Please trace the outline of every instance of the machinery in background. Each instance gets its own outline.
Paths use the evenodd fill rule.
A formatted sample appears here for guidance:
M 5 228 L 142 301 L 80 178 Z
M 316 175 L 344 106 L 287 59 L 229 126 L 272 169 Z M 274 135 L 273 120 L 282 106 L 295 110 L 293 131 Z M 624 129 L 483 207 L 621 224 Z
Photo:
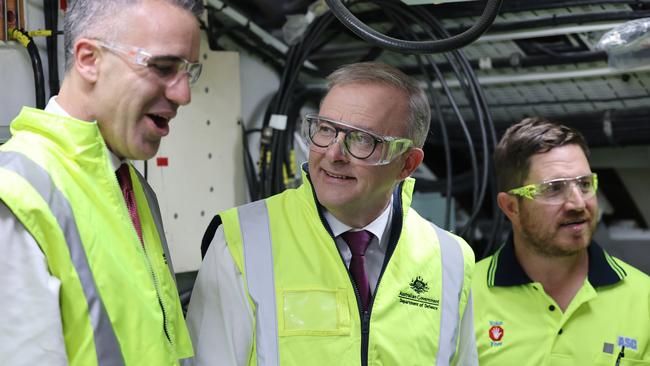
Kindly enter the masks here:
M 498 213 L 491 184 L 490 157 L 496 139 L 510 124 L 526 116 L 541 115 L 562 121 L 584 132 L 592 147 L 592 166 L 601 178 L 603 216 L 599 241 L 609 241 L 617 248 L 630 248 L 622 258 L 644 258 L 650 238 L 650 196 L 644 193 L 650 178 L 650 122 L 650 62 L 631 70 L 609 68 L 607 53 L 595 47 L 603 33 L 630 20 L 650 17 L 650 0 L 609 1 L 563 0 L 505 2 L 492 27 L 474 42 L 460 50 L 441 54 L 404 54 L 383 49 L 360 39 L 327 10 L 324 0 L 314 5 L 313 0 L 206 0 L 209 5 L 203 25 L 210 48 L 243 51 L 241 61 L 229 60 L 228 81 L 222 81 L 224 64 L 193 91 L 193 104 L 204 114 L 181 116 L 191 124 L 178 123 L 171 138 L 190 141 L 196 153 L 181 155 L 173 148 L 163 152 L 173 166 L 191 161 L 181 175 L 196 177 L 196 191 L 211 197 L 168 201 L 166 207 L 168 228 L 175 232 L 180 249 L 197 242 L 178 228 L 199 236 L 212 213 L 249 199 L 261 198 L 297 184 L 297 163 L 303 160 L 294 134 L 302 112 L 315 110 L 324 90 L 323 77 L 341 64 L 372 59 L 392 64 L 419 80 L 429 92 L 434 118 L 425 148 L 425 168 L 418 176 L 416 194 L 424 212 L 428 208 L 433 221 L 464 235 L 472 244 L 479 258 L 499 245 L 507 229 Z M 394 38 L 426 41 L 461 33 L 472 26 L 484 10 L 486 1 L 411 6 L 391 0 L 357 0 L 344 3 L 356 17 L 373 28 Z M 0 41 L 0 55 L 3 65 L 13 65 L 1 71 L 3 83 L 18 87 L 4 91 L 0 124 L 0 143 L 9 137 L 8 124 L 20 105 L 36 105 L 27 53 L 16 41 Z M 65 1 L 24 2 L 27 12 L 22 12 L 17 0 L 13 19 L 27 17 L 26 36 L 42 35 L 28 32 L 40 28 L 54 31 L 46 43 L 57 42 L 57 24 L 40 23 L 42 11 L 60 18 Z M 177 170 L 149 165 L 148 177 L 159 182 L 160 196 L 172 196 L 176 188 L 170 183 Z M 55 94 L 59 82 L 55 70 L 62 64 L 48 54 L 42 75 L 49 78 L 49 96 Z M 260 103 L 240 124 L 237 115 L 240 105 L 227 98 L 239 92 L 238 77 L 241 81 L 242 106 Z M 283 42 L 287 15 L 296 16 L 302 26 Z M 225 190 L 207 180 L 224 181 L 225 176 L 233 178 L 235 190 Z M 5 10 L 9 1 L 1 1 L 2 31 L 8 36 Z M 207 134 L 205 128 L 221 137 L 228 128 L 228 146 Z M 235 175 L 224 171 L 225 161 L 233 160 Z M 201 56 L 204 63 L 214 61 L 210 52 Z M 45 43 L 37 40 L 45 64 Z M 220 82 L 229 85 L 225 96 L 218 86 Z M 239 174 L 245 169 L 248 184 L 243 184 Z M 261 97 L 268 90 L 274 91 L 274 98 Z M 250 142 L 240 144 L 236 132 Z M 185 270 L 199 265 L 189 260 Z M 235 197 L 236 203 L 216 200 Z M 224 109 L 233 112 L 224 118 Z M 47 98 L 48 88 L 42 83 Z
M 59 87 L 58 52 L 58 43 L 57 38 L 59 34 L 58 30 L 59 2 L 51 0 L 43 0 L 43 7 L 46 30 L 37 30 L 27 31 L 25 19 L 25 5 L 23 0 L 3 0 L 0 6 L 0 42 L 15 41 L 24 46 L 28 53 L 31 61 L 34 78 L 35 100 L 35 108 L 45 108 L 46 96 L 43 67 L 39 51 L 33 40 L 34 37 L 47 37 L 47 54 L 50 96 L 58 94 Z M 65 1 L 60 5 L 65 8 Z
M 582 131 L 594 148 L 644 145 L 650 142 L 647 119 L 650 103 L 650 65 L 634 70 L 609 69 L 607 53 L 594 47 L 604 32 L 627 21 L 650 16 L 650 1 L 538 1 L 505 2 L 491 28 L 473 43 L 459 50 L 442 54 L 400 54 L 363 41 L 334 18 L 331 12 L 312 12 L 318 6 L 310 0 L 286 2 L 274 0 L 212 1 L 206 28 L 213 46 L 219 47 L 220 40 L 227 39 L 254 54 L 277 71 L 280 81 L 277 93 L 271 100 L 259 126 L 248 126 L 244 136 L 260 142 L 259 162 L 255 163 L 252 153 L 246 162 L 250 198 L 262 198 L 297 184 L 294 144 L 294 133 L 302 111 L 316 108 L 323 91 L 322 78 L 339 65 L 364 60 L 378 60 L 392 64 L 420 80 L 430 93 L 433 111 L 432 133 L 425 147 L 425 163 L 436 179 L 419 179 L 415 190 L 442 195 L 445 201 L 442 227 L 456 223 L 451 229 L 462 234 L 474 247 L 478 257 L 488 254 L 504 237 L 491 180 L 491 153 L 497 138 L 511 124 L 527 116 L 538 115 L 562 121 Z M 472 27 L 483 12 L 486 2 L 473 1 L 438 5 L 407 6 L 393 1 L 357 1 L 346 2 L 346 7 L 359 19 L 373 28 L 394 38 L 425 40 L 444 38 L 449 34 L 460 34 Z M 597 172 L 604 177 L 605 224 L 629 219 L 641 230 L 648 228 L 643 202 L 628 193 L 629 182 L 616 169 L 597 167 Z M 284 17 L 304 13 L 302 33 L 294 36 L 286 49 L 268 41 L 283 32 Z
M 23 0 L 3 0 L 0 3 L 0 41 L 7 41 L 11 39 L 9 32 L 9 29 L 19 29 L 25 26 L 25 16 L 24 18 L 25 9 Z

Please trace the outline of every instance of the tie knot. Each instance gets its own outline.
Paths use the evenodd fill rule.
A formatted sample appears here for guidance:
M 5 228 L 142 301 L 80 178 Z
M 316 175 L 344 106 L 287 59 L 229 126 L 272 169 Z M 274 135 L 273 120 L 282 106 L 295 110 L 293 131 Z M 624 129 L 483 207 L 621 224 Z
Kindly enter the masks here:
M 353 256 L 363 256 L 373 236 L 373 234 L 366 230 L 359 231 L 348 231 L 340 235 L 348 245 Z

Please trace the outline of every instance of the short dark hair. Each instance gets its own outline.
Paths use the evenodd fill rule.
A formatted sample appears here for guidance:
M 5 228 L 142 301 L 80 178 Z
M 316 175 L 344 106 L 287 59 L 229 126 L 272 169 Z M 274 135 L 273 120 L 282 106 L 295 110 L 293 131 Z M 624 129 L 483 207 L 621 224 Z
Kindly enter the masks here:
M 497 182 L 497 187 L 500 192 L 506 192 L 523 184 L 529 172 L 530 162 L 530 157 L 536 154 L 547 152 L 554 148 L 566 145 L 574 144 L 581 147 L 586 156 L 590 155 L 586 141 L 580 132 L 568 126 L 539 117 L 530 117 L 523 120 L 507 129 L 497 146 L 494 153 L 494 163 Z
M 103 34 L 109 34 L 114 31 L 110 26 L 111 22 L 121 13 L 125 7 L 139 4 L 144 0 L 74 0 L 68 3 L 68 9 L 64 17 L 65 72 L 69 71 L 72 67 L 74 55 L 73 47 L 76 40 L 82 37 L 97 37 Z M 202 0 L 163 0 L 182 9 L 190 12 L 198 18 L 204 10 Z
M 407 124 L 407 137 L 413 141 L 415 147 L 421 148 L 425 142 L 429 128 L 431 117 L 431 112 L 427 96 L 422 88 L 418 85 L 416 80 L 410 77 L 395 67 L 379 62 L 361 62 L 342 66 L 327 77 L 328 83 L 328 92 L 337 85 L 349 83 L 380 83 L 391 86 L 403 91 L 408 100 L 409 114 Z

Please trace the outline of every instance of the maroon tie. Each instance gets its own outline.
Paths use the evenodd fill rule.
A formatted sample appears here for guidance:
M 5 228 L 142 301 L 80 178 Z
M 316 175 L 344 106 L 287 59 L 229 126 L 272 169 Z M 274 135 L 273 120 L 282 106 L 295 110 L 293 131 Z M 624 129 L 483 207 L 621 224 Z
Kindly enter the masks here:
M 373 236 L 373 234 L 366 230 L 359 231 L 348 231 L 340 235 L 348 245 L 352 254 L 349 270 L 358 288 L 362 304 L 362 309 L 367 311 L 370 297 L 370 288 L 367 274 L 365 268 L 365 253 Z
M 141 243 L 143 243 L 141 225 L 139 217 L 137 211 L 137 206 L 134 193 L 130 174 L 128 164 L 124 163 L 119 168 L 116 172 L 117 178 L 120 185 L 123 196 L 132 221 L 138 236 Z

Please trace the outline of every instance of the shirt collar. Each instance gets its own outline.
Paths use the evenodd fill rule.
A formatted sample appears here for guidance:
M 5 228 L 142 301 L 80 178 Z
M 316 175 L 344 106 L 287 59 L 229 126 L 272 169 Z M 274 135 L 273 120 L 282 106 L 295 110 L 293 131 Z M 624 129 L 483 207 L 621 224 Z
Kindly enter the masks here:
M 49 113 L 67 117 L 72 117 L 69 113 L 64 110 L 56 100 L 56 96 L 52 96 L 49 100 L 44 110 Z M 114 171 L 116 171 L 121 165 L 123 163 L 128 162 L 125 160 L 121 160 L 113 153 L 107 148 L 108 153 L 109 157 L 109 161 Z
M 492 257 L 488 271 L 488 283 L 489 287 L 500 286 L 514 286 L 521 285 L 533 282 L 524 271 L 517 259 L 515 253 L 512 235 L 511 234 L 506 242 Z M 620 281 L 626 276 L 626 272 L 615 259 L 606 252 L 596 243 L 593 240 L 587 248 L 588 256 L 588 279 L 591 285 L 595 287 L 599 287 L 614 284 Z
M 56 101 L 56 96 L 52 96 L 49 100 L 44 110 L 45 111 L 49 113 L 50 113 L 67 117 L 71 117 L 71 115 L 64 110 Z
M 373 221 L 364 227 L 362 228 L 353 228 L 343 223 L 327 210 L 324 210 L 323 215 L 332 230 L 333 237 L 337 237 L 343 233 L 350 230 L 367 230 L 373 234 L 378 240 L 381 247 L 382 238 L 386 231 L 386 229 L 392 218 L 392 213 L 393 199 L 391 194 L 391 198 L 390 202 L 381 214 Z
M 117 170 L 123 163 L 127 163 L 127 160 L 125 159 L 120 159 L 108 149 L 107 149 L 109 157 L 109 160 L 112 166 L 114 171 L 118 171 Z

